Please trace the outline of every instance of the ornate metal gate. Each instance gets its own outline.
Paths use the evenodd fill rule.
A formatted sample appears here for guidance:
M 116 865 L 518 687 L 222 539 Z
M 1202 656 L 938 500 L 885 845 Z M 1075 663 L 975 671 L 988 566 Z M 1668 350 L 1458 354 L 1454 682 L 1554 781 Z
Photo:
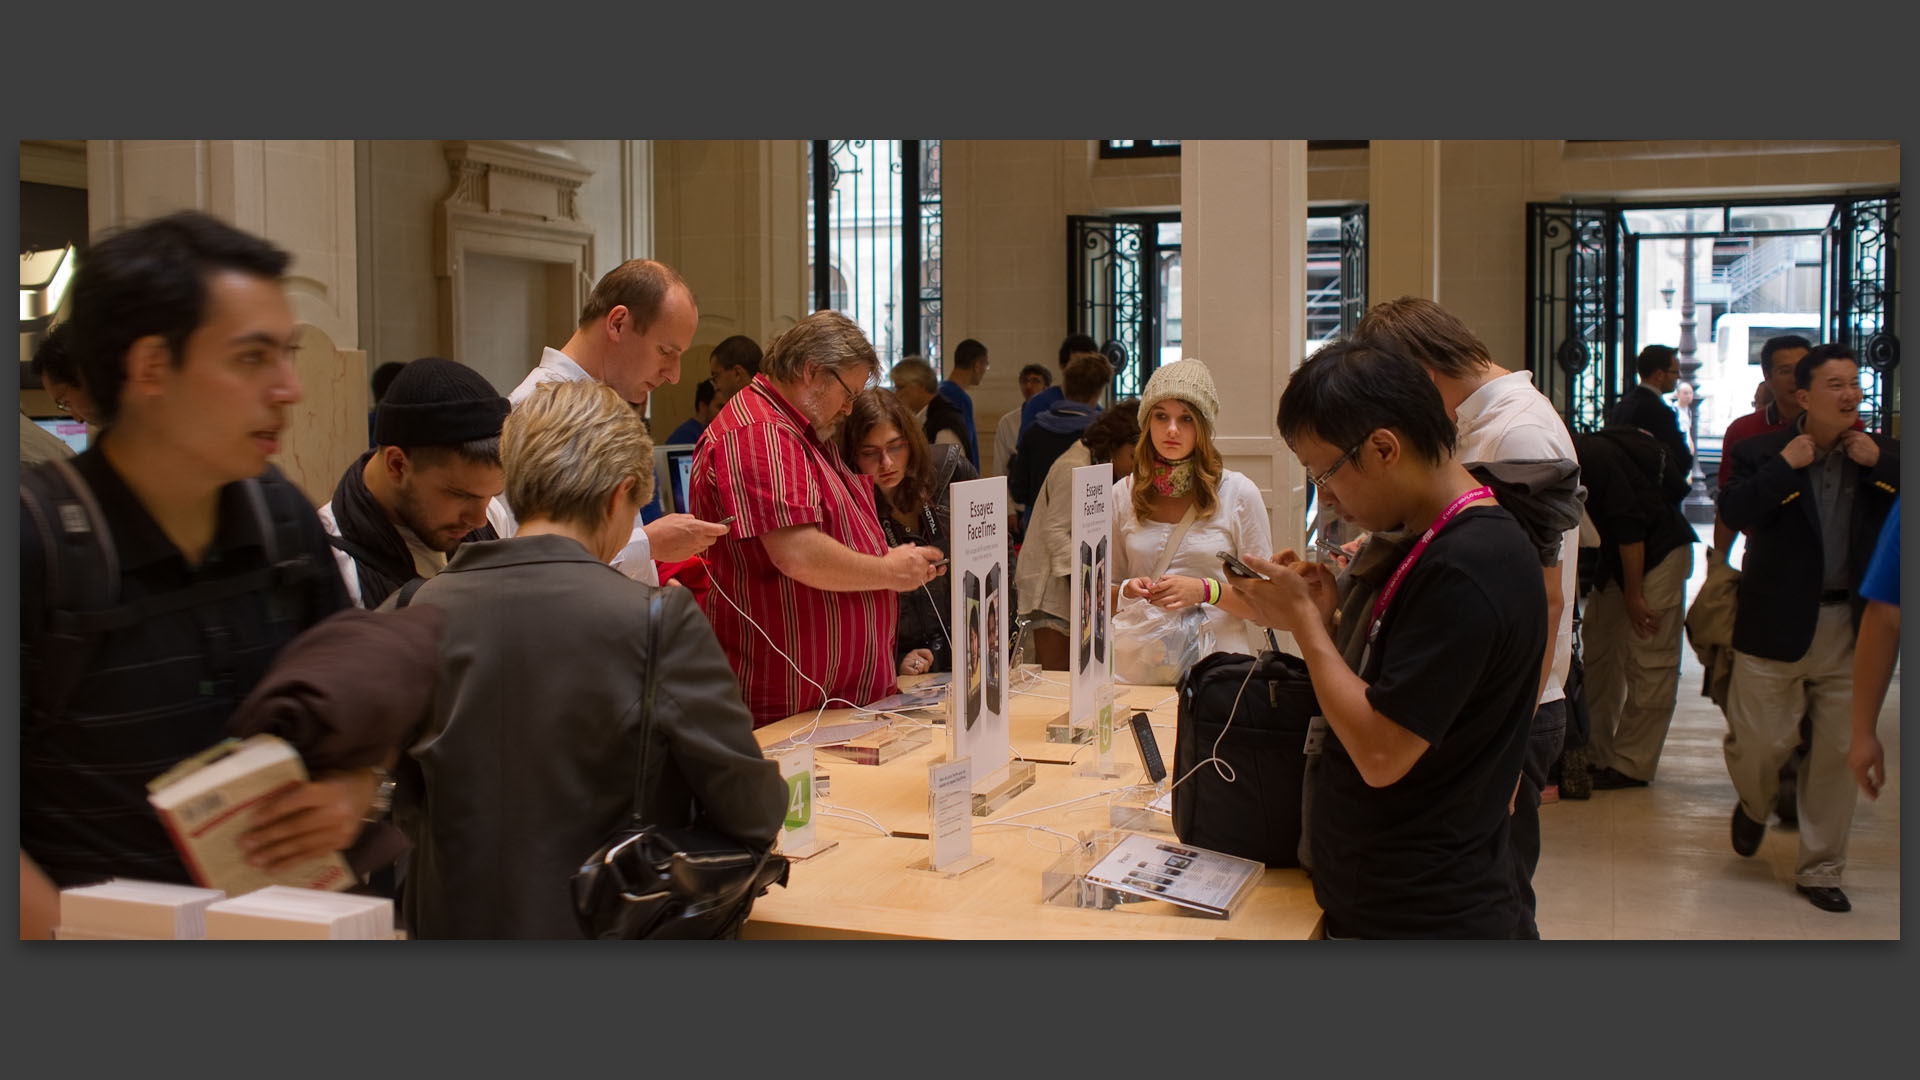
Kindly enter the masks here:
M 1829 278 L 1829 339 L 1851 345 L 1860 359 L 1863 392 L 1862 418 L 1871 430 L 1892 435 L 1899 413 L 1898 380 L 1894 373 L 1900 358 L 1897 302 L 1898 193 L 1843 201 L 1836 206 L 1828 234 L 1834 266 Z
M 1576 433 L 1602 429 L 1614 402 L 1624 390 L 1621 341 L 1622 273 L 1626 256 L 1619 211 L 1611 206 L 1529 203 L 1527 251 L 1529 290 L 1526 321 L 1527 365 L 1540 389 L 1553 401 Z
M 1365 203 L 1345 208 L 1341 212 L 1340 332 L 1342 336 L 1351 335 L 1367 308 L 1367 236 L 1368 208 Z
M 941 346 L 940 197 L 940 141 L 821 140 L 810 143 L 811 171 L 809 234 L 815 309 L 836 309 L 860 325 L 880 357 L 883 379 L 894 362 L 906 355 L 923 354 L 939 370 Z
M 1159 360 L 1160 248 L 1158 241 L 1158 217 L 1137 216 L 1115 217 L 1070 216 L 1068 220 L 1068 331 L 1089 334 L 1116 360 L 1112 395 L 1116 399 L 1139 394 Z

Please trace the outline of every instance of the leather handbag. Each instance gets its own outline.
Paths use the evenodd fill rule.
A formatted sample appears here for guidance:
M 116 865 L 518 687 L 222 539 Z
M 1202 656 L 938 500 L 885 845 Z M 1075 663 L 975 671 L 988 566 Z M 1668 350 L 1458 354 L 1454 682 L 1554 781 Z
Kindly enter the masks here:
M 786 856 L 753 847 L 698 824 L 671 828 L 644 821 L 657 676 L 658 638 L 662 599 L 656 594 L 649 602 L 649 666 L 643 690 L 640 761 L 630 819 L 580 865 L 570 882 L 575 915 L 586 937 L 603 940 L 736 938 L 755 901 L 775 884 L 785 887 L 791 863 Z

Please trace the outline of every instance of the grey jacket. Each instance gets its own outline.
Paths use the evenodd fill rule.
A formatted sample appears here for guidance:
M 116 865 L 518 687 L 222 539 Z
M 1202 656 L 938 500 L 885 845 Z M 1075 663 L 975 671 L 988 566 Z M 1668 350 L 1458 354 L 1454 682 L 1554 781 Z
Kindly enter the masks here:
M 541 535 L 463 545 L 443 571 L 420 588 L 411 603 L 439 606 L 447 618 L 431 720 L 408 746 L 397 771 L 393 817 L 414 843 L 402 903 L 410 933 L 416 938 L 579 938 L 568 889 L 572 873 L 629 817 L 644 725 L 640 704 L 648 664 L 662 665 L 654 714 L 647 819 L 660 824 L 702 823 L 750 844 L 769 845 L 782 827 L 787 795 L 776 765 L 762 757 L 734 676 L 706 618 L 685 589 L 644 586 L 598 560 L 571 538 Z M 656 591 L 666 594 L 658 657 L 647 657 L 647 597 Z

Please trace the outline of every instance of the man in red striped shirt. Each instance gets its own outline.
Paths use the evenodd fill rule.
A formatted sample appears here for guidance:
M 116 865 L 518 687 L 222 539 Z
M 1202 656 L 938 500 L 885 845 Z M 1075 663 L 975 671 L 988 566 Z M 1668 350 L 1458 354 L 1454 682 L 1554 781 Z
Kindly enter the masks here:
M 863 705 L 897 691 L 893 653 L 898 604 L 891 593 L 921 588 L 941 573 L 938 548 L 910 544 L 888 549 L 878 519 L 871 479 L 848 467 L 824 432 L 850 412 L 853 399 L 878 374 L 878 358 L 857 325 L 835 312 L 823 311 L 807 316 L 773 342 L 752 382 L 732 397 L 708 428 L 696 452 L 688 495 L 693 516 L 710 522 L 733 518 L 731 530 L 708 551 L 713 587 L 703 605 L 734 669 L 756 728 L 820 706 L 829 697 Z

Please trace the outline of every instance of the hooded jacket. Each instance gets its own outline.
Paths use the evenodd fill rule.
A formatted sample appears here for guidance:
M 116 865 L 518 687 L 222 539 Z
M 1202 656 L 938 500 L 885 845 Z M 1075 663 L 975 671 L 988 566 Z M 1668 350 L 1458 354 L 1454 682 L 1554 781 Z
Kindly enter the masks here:
M 1015 503 L 1030 505 L 1037 496 L 1054 461 L 1077 441 L 1101 411 L 1097 404 L 1061 400 L 1037 416 L 1033 424 L 1022 437 L 1008 471 L 1009 498 Z

